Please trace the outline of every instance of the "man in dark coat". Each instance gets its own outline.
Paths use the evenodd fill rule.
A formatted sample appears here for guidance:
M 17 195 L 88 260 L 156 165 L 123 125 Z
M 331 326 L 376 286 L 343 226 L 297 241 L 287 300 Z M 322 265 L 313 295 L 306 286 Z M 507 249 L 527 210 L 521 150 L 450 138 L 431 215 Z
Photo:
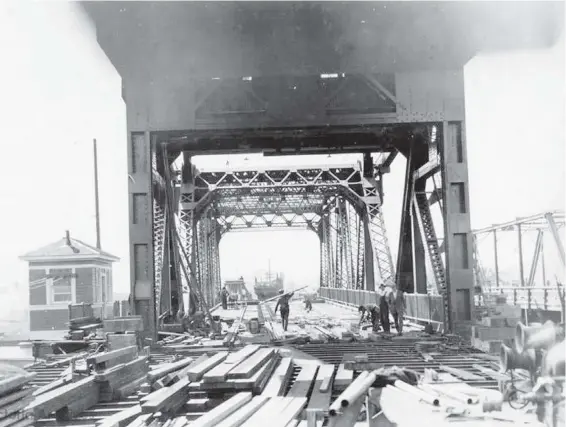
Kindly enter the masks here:
M 277 302 L 275 309 L 275 314 L 279 307 L 282 321 L 282 324 L 284 331 L 287 331 L 289 314 L 290 309 L 289 306 L 289 302 L 292 297 L 294 293 L 284 294 L 283 289 L 278 293 L 282 295 Z
M 226 286 L 225 285 L 221 291 L 221 297 L 222 309 L 226 310 L 228 307 L 228 298 L 229 294 L 226 288 Z

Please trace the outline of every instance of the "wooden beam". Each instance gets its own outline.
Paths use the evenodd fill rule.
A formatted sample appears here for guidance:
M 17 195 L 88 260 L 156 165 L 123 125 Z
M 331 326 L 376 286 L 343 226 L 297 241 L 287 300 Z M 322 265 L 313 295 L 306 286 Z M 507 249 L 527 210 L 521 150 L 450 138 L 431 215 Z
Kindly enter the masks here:
M 315 382 L 308 405 L 308 411 L 316 411 L 317 418 L 322 418 L 327 414 L 330 404 L 332 385 L 334 370 L 334 365 L 326 364 L 319 367 Z
M 234 379 L 249 378 L 261 368 L 266 362 L 268 360 L 273 357 L 275 353 L 275 349 L 271 348 L 267 348 L 265 349 L 261 349 L 256 352 L 250 357 L 231 370 L 227 375 L 227 379 Z
M 293 371 L 293 364 L 291 358 L 283 358 L 280 363 L 275 372 L 267 384 L 266 388 L 263 390 L 262 395 L 269 397 L 282 396 L 285 390 Z
M 252 394 L 248 392 L 243 392 L 237 394 L 231 398 L 191 423 L 191 427 L 214 427 L 244 405 L 245 405 L 252 400 Z
M 157 368 L 150 371 L 147 376 L 149 382 L 152 383 L 168 374 L 181 369 L 191 364 L 194 360 L 193 358 L 187 357 L 176 362 L 163 366 Z
M 269 425 L 273 427 L 285 427 L 293 420 L 301 414 L 307 403 L 307 397 L 299 397 L 293 399 L 289 404 Z
M 104 332 L 142 332 L 144 329 L 143 324 L 143 320 L 141 316 L 129 316 L 131 317 L 126 317 L 104 320 L 103 323 Z
M 76 382 L 53 390 L 36 397 L 28 408 L 33 412 L 36 419 L 45 418 L 52 413 L 70 406 L 73 402 L 84 400 L 83 411 L 97 403 L 99 399 L 99 386 L 92 375 Z
M 140 415 L 142 414 L 142 410 L 140 405 L 136 405 L 129 408 L 121 411 L 108 417 L 103 418 L 103 420 L 96 427 L 125 427 Z
M 443 365 L 442 366 L 441 364 L 440 369 L 466 381 L 485 380 L 485 378 L 481 376 L 479 376 L 467 371 L 451 367 Z
M 334 387 L 340 391 L 344 390 L 351 384 L 353 380 L 353 376 L 354 372 L 346 369 L 344 364 L 340 364 L 337 371 L 334 381 Z
M 188 372 L 188 376 L 191 381 L 200 381 L 204 375 L 206 373 L 224 361 L 228 357 L 228 352 L 223 351 L 217 353 L 213 356 L 209 358 L 201 363 L 197 365 L 192 367 Z
M 69 374 L 64 377 L 57 380 L 51 382 L 43 386 L 36 389 L 33 393 L 34 396 L 38 396 L 52 390 L 67 384 L 72 383 L 73 377 L 72 379 L 72 374 Z M 27 392 L 31 390 L 24 389 L 22 392 Z
M 217 366 L 208 372 L 203 376 L 203 382 L 221 382 L 225 381 L 227 374 L 233 369 L 241 362 L 248 358 L 257 351 L 260 349 L 259 345 L 247 345 L 242 349 L 235 353 L 229 355 L 223 363 Z
M 188 399 L 190 379 L 186 378 L 169 387 L 165 388 L 163 392 L 151 399 L 141 404 L 143 414 L 159 412 L 174 412 L 180 408 Z
M 4 395 L 11 391 L 16 389 L 28 383 L 35 377 L 36 373 L 31 373 L 27 374 L 17 375 L 6 379 L 0 380 L 0 395 Z
M 239 410 L 235 412 L 219 423 L 214 427 L 239 427 L 243 424 L 254 414 L 263 406 L 269 401 L 269 397 L 265 396 L 255 396 L 252 400 L 245 405 Z
M 304 365 L 296 379 L 293 385 L 287 394 L 288 397 L 306 397 L 309 390 L 312 384 L 315 379 L 317 373 L 318 367 L 317 365 Z
M 116 365 L 122 363 L 128 362 L 137 357 L 138 350 L 137 346 L 130 346 L 120 349 L 111 351 L 98 354 L 91 356 L 86 359 L 87 366 L 93 366 L 96 370 L 105 369 Z

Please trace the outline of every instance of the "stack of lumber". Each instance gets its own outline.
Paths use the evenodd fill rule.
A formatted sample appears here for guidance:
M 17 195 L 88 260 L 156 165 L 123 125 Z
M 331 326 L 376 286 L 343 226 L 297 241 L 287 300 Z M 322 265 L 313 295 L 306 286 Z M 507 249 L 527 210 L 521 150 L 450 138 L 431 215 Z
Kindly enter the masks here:
M 257 396 L 253 397 L 251 392 L 240 392 L 210 411 L 190 423 L 190 427 L 261 427 L 265 426 L 276 427 L 285 427 L 296 419 L 306 406 L 307 401 L 306 397 L 277 397 Z M 188 424 L 187 417 L 180 417 L 173 420 L 171 424 L 177 427 L 182 427 Z
M 488 353 L 499 353 L 502 344 L 509 344 L 514 338 L 516 325 L 520 321 L 522 313 L 521 307 L 510 305 L 505 302 L 505 297 L 501 295 L 485 295 L 484 300 L 485 304 L 483 316 L 480 322 L 472 327 L 472 345 L 477 348 Z
M 258 345 L 248 345 L 233 353 L 222 351 L 217 353 L 206 361 L 196 367 L 189 373 L 189 377 L 193 382 L 190 386 L 191 391 L 224 392 L 229 392 L 245 390 L 257 393 L 262 392 L 280 360 L 279 352 L 272 348 L 262 348 Z
M 0 370 L 2 373 L 0 377 L 0 425 L 3 427 L 24 427 L 34 424 L 33 412 L 26 409 L 26 408 L 32 400 L 33 387 L 29 384 L 36 374 L 30 374 L 17 368 L 7 367 L 7 369 Z
M 115 400 L 124 398 L 136 392 L 141 385 L 145 382 L 148 371 L 148 355 L 144 354 L 138 354 L 138 346 L 130 346 L 120 349 L 97 354 L 87 358 L 87 365 L 94 371 L 93 376 L 94 382 L 98 384 L 100 394 L 99 398 L 101 402 L 109 402 Z
M 96 332 L 96 330 L 102 328 L 102 322 L 100 318 L 90 317 L 82 317 L 80 318 L 70 319 L 69 324 L 69 331 L 67 335 L 68 339 L 73 340 L 82 340 L 87 337 Z
M 69 331 L 67 335 L 68 339 L 73 340 L 81 340 L 96 332 L 96 329 L 102 328 L 102 323 L 101 319 L 95 316 L 92 304 L 80 303 L 82 304 L 69 304 Z

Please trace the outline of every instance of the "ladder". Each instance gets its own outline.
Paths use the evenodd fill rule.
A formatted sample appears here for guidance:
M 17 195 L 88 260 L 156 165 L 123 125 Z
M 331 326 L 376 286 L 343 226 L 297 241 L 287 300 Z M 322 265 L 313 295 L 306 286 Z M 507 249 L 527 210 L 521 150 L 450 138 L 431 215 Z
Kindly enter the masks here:
M 449 318 L 450 314 L 448 292 L 446 284 L 446 278 L 444 265 L 441 257 L 439 245 L 431 215 L 426 192 L 414 192 L 414 197 L 413 202 L 417 212 L 417 218 L 424 241 L 427 248 L 438 291 L 443 298 L 444 312 L 444 324 L 446 331 L 449 324 L 450 326 Z

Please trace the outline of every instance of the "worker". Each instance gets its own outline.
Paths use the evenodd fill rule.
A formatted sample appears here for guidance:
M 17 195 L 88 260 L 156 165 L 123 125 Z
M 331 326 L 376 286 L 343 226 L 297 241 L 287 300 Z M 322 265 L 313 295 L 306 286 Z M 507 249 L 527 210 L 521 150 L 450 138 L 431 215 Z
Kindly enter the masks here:
M 365 306 L 360 306 L 358 310 L 361 314 L 360 321 L 360 325 L 365 321 L 371 321 L 372 327 L 373 332 L 379 332 L 379 311 L 378 307 L 374 304 L 370 304 Z
M 289 301 L 292 297 L 294 293 L 285 294 L 283 290 L 280 290 L 279 293 L 281 296 L 277 302 L 275 309 L 276 314 L 279 307 L 282 321 L 282 324 L 284 331 L 287 331 L 289 314 L 290 310 L 289 305 Z
M 306 296 L 305 299 L 305 308 L 307 312 L 310 312 L 312 309 L 312 304 L 311 300 L 309 296 Z
M 403 331 L 403 324 L 405 309 L 405 302 L 404 291 L 397 289 L 395 296 L 395 309 L 397 318 L 395 319 L 396 323 L 396 327 L 398 335 L 402 335 Z
M 402 335 L 403 324 L 404 304 L 404 298 L 403 291 L 389 287 L 386 290 L 387 301 L 389 308 L 389 310 L 394 320 L 395 327 L 397 331 L 398 335 Z
M 221 297 L 222 309 L 227 310 L 228 306 L 228 298 L 229 294 L 226 288 L 226 286 L 225 285 L 221 291 Z
M 386 287 L 384 283 L 379 285 L 378 295 L 379 305 L 379 309 L 381 325 L 385 333 L 390 333 L 389 310 L 387 299 L 387 291 Z

